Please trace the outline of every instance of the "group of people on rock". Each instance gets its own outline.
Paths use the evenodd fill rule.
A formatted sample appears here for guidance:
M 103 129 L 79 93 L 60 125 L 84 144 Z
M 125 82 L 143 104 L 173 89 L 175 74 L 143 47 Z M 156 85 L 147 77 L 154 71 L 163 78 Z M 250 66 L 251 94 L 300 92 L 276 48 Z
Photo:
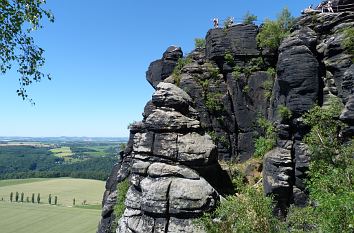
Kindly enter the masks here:
M 226 28 L 231 27 L 234 23 L 234 17 L 231 17 L 227 18 L 225 22 L 225 26 Z M 218 18 L 214 18 L 213 20 L 214 28 L 218 28 L 219 26 L 219 20 Z
M 304 14 L 315 12 L 320 12 L 324 13 L 325 12 L 334 13 L 333 6 L 333 4 L 331 0 L 323 2 L 321 2 L 314 10 L 312 4 L 301 13 L 305 13 Z

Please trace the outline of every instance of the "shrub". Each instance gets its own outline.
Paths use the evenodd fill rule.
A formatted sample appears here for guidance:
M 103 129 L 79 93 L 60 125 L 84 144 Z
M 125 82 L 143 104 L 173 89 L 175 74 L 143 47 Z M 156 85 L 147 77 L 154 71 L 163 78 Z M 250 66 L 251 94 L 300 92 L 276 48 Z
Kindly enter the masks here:
M 265 68 L 265 65 L 263 61 L 262 57 L 256 57 L 258 58 L 253 58 L 250 60 L 248 65 L 250 72 L 254 72 L 259 71 Z
M 254 15 L 249 12 L 247 12 L 243 17 L 243 23 L 246 24 L 254 24 L 254 20 L 255 21 L 257 20 L 257 16 Z
M 292 117 L 292 113 L 290 109 L 289 110 L 286 106 L 282 105 L 279 105 L 277 109 L 277 111 L 280 117 L 284 120 L 288 120 Z
M 316 229 L 320 232 L 353 232 L 354 228 L 354 182 L 353 178 L 354 170 L 354 162 L 353 158 L 354 150 L 354 145 L 353 140 L 343 144 L 338 136 L 338 132 L 345 126 L 338 118 L 343 106 L 339 99 L 331 99 L 329 107 L 323 108 L 316 106 L 304 115 L 304 122 L 311 127 L 311 130 L 306 136 L 304 140 L 307 144 L 309 149 L 311 158 L 310 162 L 308 187 L 311 200 L 316 203 L 316 208 L 313 209 L 313 214 L 309 214 L 310 217 L 314 216 L 316 220 Z
M 220 112 L 224 109 L 222 104 L 221 99 L 223 95 L 220 93 L 208 93 L 206 96 L 206 98 L 205 105 L 210 112 L 215 114 Z
M 126 197 L 126 195 L 130 185 L 128 179 L 125 179 L 125 180 L 117 184 L 117 200 L 114 209 L 115 218 L 118 220 L 120 219 L 124 212 L 125 208 L 125 204 L 124 204 Z
M 216 79 L 218 78 L 220 73 L 219 74 L 219 69 L 214 65 L 210 63 L 206 63 L 207 68 L 211 78 Z
M 195 48 L 204 48 L 206 47 L 206 43 L 205 39 L 201 38 L 195 38 Z
M 348 54 L 354 55 L 354 28 L 348 28 L 344 30 L 343 31 L 344 38 L 342 44 L 342 46 L 350 53 Z
M 243 69 L 241 68 L 243 67 L 238 66 L 234 66 L 232 74 L 232 77 L 237 80 L 239 79 Z
M 276 75 L 276 71 L 273 67 L 269 67 L 266 72 L 267 72 L 268 75 L 274 78 Z
M 227 53 L 224 55 L 224 59 L 228 65 L 233 66 L 235 65 L 235 63 L 233 55 L 231 53 Z
M 274 21 L 267 19 L 262 26 L 260 31 L 257 36 L 257 40 L 258 44 L 261 48 L 268 48 L 274 51 L 276 51 L 280 45 L 281 41 L 290 33 L 291 28 L 294 23 L 294 19 L 291 15 L 291 14 L 287 8 L 284 8 L 282 12 L 278 15 L 277 20 Z
M 274 81 L 270 79 L 269 79 L 263 82 L 264 93 L 264 95 L 268 100 L 271 96 L 272 94 L 273 84 L 274 86 Z
M 262 157 L 269 151 L 273 149 L 276 143 L 276 134 L 275 129 L 272 123 L 263 117 L 260 117 L 257 122 L 258 126 L 263 129 L 263 135 L 259 137 L 255 140 L 255 151 L 254 153 L 255 157 Z
M 189 58 L 187 57 L 185 58 L 179 58 L 175 67 L 172 73 L 172 75 L 174 79 L 175 84 L 178 86 L 180 85 L 181 76 L 183 67 L 186 65 L 191 63 L 193 61 Z
M 206 214 L 199 219 L 198 223 L 209 233 L 241 232 L 244 233 L 248 232 L 263 233 L 279 232 L 281 227 L 283 224 L 272 215 L 272 198 L 264 196 L 262 191 L 252 187 L 241 188 L 240 194 L 236 196 L 230 196 L 218 206 L 215 212 Z
M 250 89 L 249 85 L 245 85 L 242 90 L 243 93 L 248 94 L 250 90 Z

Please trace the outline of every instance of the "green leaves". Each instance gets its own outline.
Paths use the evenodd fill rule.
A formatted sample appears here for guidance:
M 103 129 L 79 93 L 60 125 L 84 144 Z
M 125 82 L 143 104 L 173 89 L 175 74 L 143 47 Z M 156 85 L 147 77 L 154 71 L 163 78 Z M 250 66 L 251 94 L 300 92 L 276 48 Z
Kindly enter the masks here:
M 29 98 L 26 92 L 26 87 L 32 83 L 41 81 L 44 77 L 50 79 L 50 75 L 42 73 L 40 69 L 46 61 L 43 55 L 44 50 L 35 44 L 33 38 L 30 34 L 33 31 L 42 28 L 41 21 L 44 18 L 48 18 L 50 22 L 54 22 L 54 16 L 50 11 L 43 8 L 46 2 L 42 0 L 13 0 L 9 1 L 5 1 L 1 1 L 0 6 L 0 72 L 4 74 L 11 69 L 13 65 L 15 65 L 20 76 L 19 81 L 20 87 L 17 91 L 17 94 L 25 100 Z
M 338 135 L 341 129 L 345 126 L 338 118 L 343 106 L 339 98 L 331 99 L 329 107 L 322 107 L 316 106 L 304 115 L 304 122 L 311 127 L 311 131 L 306 135 L 305 140 L 309 148 L 311 155 L 309 174 L 310 178 L 307 185 L 309 189 L 311 200 L 318 204 L 309 217 L 316 220 L 316 228 L 321 232 L 353 232 L 354 228 L 354 182 L 353 178 L 354 170 L 354 162 L 353 158 L 354 150 L 354 145 L 353 140 L 343 144 Z
M 294 23 L 294 17 L 291 16 L 291 14 L 287 8 L 284 8 L 282 12 L 278 15 L 277 20 L 274 21 L 267 19 L 262 26 L 260 31 L 258 35 L 257 36 L 257 41 L 259 46 L 264 49 L 267 48 L 276 51 L 280 45 L 281 41 L 288 35 L 290 30 Z

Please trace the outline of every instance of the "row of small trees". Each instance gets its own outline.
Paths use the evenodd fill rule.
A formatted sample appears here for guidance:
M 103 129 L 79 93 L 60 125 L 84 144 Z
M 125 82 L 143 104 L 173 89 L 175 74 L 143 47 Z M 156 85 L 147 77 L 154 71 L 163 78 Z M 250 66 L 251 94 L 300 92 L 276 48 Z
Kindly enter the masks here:
M 24 198 L 24 194 L 22 191 L 21 194 L 18 192 L 15 193 L 15 196 L 13 192 L 11 192 L 10 195 L 10 202 L 25 202 Z M 35 200 L 39 205 L 41 202 L 41 197 L 40 193 L 38 193 L 36 199 L 35 197 L 35 193 L 32 193 L 31 198 L 31 202 L 29 196 L 26 197 L 26 202 L 30 202 L 35 203 Z M 52 204 L 52 196 L 53 195 L 49 194 L 48 199 L 48 203 L 51 204 Z M 54 200 L 53 204 L 56 205 L 57 205 L 58 201 L 58 197 L 56 196 L 54 196 Z

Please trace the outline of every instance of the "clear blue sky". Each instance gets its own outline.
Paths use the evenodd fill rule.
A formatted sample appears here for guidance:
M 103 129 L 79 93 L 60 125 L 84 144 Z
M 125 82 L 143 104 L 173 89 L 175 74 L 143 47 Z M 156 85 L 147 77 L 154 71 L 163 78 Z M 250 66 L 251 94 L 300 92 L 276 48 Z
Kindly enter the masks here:
M 150 99 L 153 90 L 145 79 L 145 72 L 152 61 L 160 58 L 167 47 L 172 44 L 181 46 L 184 52 L 190 52 L 194 46 L 194 38 L 203 37 L 212 26 L 212 18 L 217 17 L 222 20 L 231 15 L 239 20 L 248 11 L 258 16 L 259 21 L 267 18 L 274 19 L 283 7 L 287 6 L 294 16 L 298 16 L 302 10 L 312 3 L 316 4 L 320 1 L 298 0 L 294 1 L 276 0 L 220 0 L 216 1 L 194 0 L 169 1 L 165 0 L 105 0 L 101 1 L 87 0 L 47 0 L 47 7 L 52 10 L 56 19 L 54 24 L 44 22 L 44 28 L 34 34 L 38 44 L 46 50 L 45 54 L 46 60 L 45 71 L 51 73 L 53 80 L 33 84 L 28 90 L 36 105 L 32 106 L 15 95 L 18 88 L 18 77 L 15 72 L 11 72 L 0 78 L 0 136 L 128 136 L 127 124 L 135 120 L 140 120 L 145 103 Z

